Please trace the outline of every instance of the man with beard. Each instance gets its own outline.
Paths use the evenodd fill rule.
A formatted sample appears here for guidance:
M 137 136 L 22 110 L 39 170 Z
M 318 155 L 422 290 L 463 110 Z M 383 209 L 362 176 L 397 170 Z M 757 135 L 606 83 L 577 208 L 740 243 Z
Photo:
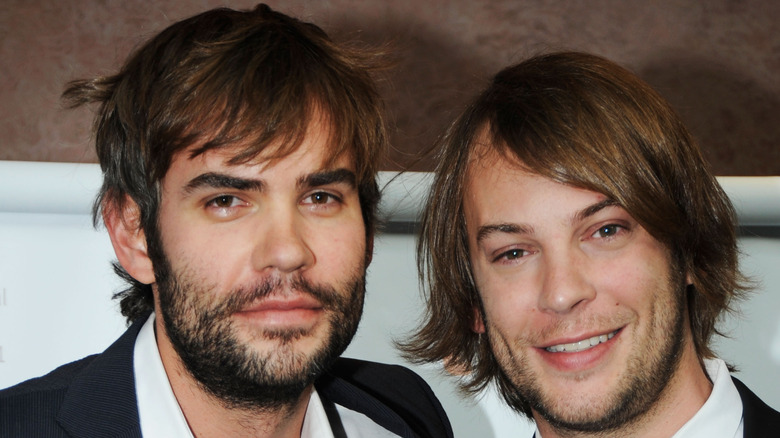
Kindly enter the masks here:
M 738 268 L 735 212 L 690 136 L 667 103 L 635 75 L 603 58 L 581 53 L 556 53 L 538 56 L 501 71 L 455 123 L 444 140 L 422 224 L 418 260 L 429 298 L 428 317 L 404 350 L 421 361 L 443 361 L 448 370 L 465 373 L 464 390 L 478 392 L 493 382 L 511 407 L 536 421 L 538 437 L 739 437 L 776 436 L 780 426 L 780 416 L 729 374 L 729 368 L 710 348 L 716 320 L 746 292 L 746 282 Z
M 63 95 L 72 106 L 93 102 L 101 104 L 95 122 L 96 147 L 105 180 L 95 205 L 95 218 L 102 216 L 117 256 L 116 270 L 130 285 L 119 295 L 122 311 L 131 325 L 125 334 L 103 353 L 77 361 L 0 393 L 0 437 L 182 436 L 323 437 L 452 437 L 449 423 L 433 393 L 417 375 L 400 367 L 339 358 L 357 329 L 362 312 L 366 269 L 371 259 L 378 191 L 375 173 L 386 142 L 379 101 L 370 70 L 378 66 L 379 54 L 337 46 L 314 24 L 300 22 L 261 5 L 251 11 L 212 10 L 170 26 L 134 53 L 117 75 L 71 83 Z

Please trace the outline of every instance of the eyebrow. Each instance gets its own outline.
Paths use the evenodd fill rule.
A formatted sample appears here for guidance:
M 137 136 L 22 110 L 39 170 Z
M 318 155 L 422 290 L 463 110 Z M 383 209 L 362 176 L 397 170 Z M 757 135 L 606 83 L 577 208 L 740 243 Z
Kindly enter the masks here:
M 184 193 L 189 194 L 199 189 L 205 188 L 228 189 L 262 191 L 265 185 L 261 180 L 241 178 L 220 173 L 210 172 L 199 175 L 188 182 L 183 189 Z
M 602 201 L 587 207 L 581 210 L 574 215 L 571 220 L 571 223 L 579 222 L 589 217 L 594 215 L 600 211 L 608 207 L 615 206 L 619 206 L 619 204 L 614 200 L 608 198 Z
M 492 235 L 497 233 L 514 234 L 534 234 L 533 227 L 511 223 L 500 223 L 498 224 L 490 224 L 482 226 L 478 228 L 476 240 L 478 244 Z M 582 221 L 608 207 L 621 205 L 612 199 L 606 199 L 602 201 L 589 206 L 577 212 L 571 217 L 570 222 L 575 223 Z
M 497 233 L 512 234 L 533 234 L 533 229 L 528 227 L 510 223 L 502 223 L 500 224 L 492 224 L 479 227 L 477 235 L 477 243 L 481 242 L 490 236 Z
M 221 173 L 209 172 L 200 175 L 192 179 L 184 186 L 183 190 L 186 195 L 203 188 L 222 189 L 248 190 L 261 191 L 265 188 L 265 184 L 262 180 L 242 178 Z M 356 177 L 354 172 L 346 169 L 335 169 L 308 174 L 301 177 L 297 180 L 297 187 L 300 189 L 307 189 L 335 183 L 346 183 L 352 187 L 356 187 Z
M 352 188 L 356 187 L 356 176 L 354 172 L 340 167 L 339 169 L 329 170 L 307 174 L 298 179 L 297 186 L 301 189 L 313 188 L 336 183 L 346 183 Z

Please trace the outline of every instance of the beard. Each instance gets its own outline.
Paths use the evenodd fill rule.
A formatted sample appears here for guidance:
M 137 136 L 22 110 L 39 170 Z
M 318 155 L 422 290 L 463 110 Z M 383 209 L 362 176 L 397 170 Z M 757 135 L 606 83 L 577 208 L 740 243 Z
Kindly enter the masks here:
M 341 291 L 329 286 L 312 284 L 298 275 L 283 280 L 279 277 L 267 279 L 251 287 L 238 289 L 220 298 L 204 281 L 185 269 L 182 273 L 173 272 L 167 259 L 155 264 L 161 314 L 168 337 L 186 369 L 204 389 L 228 408 L 249 410 L 276 411 L 293 405 L 305 390 L 341 355 L 353 338 L 362 314 L 365 289 L 365 269 L 360 269 L 348 279 Z M 308 329 L 284 329 L 264 330 L 251 333 L 249 340 L 242 340 L 232 315 L 260 299 L 272 294 L 282 295 L 292 290 L 311 295 L 321 303 L 328 331 L 315 351 L 307 353 L 296 350 L 296 340 L 312 334 Z M 256 339 L 273 340 L 276 345 L 264 351 L 253 348 L 251 341 Z
M 654 314 L 643 344 L 628 360 L 625 372 L 613 391 L 602 398 L 600 411 L 572 408 L 567 404 L 573 400 L 558 400 L 546 394 L 542 384 L 531 370 L 526 356 L 513 354 L 508 339 L 489 337 L 496 359 L 502 369 L 501 386 L 505 400 L 516 410 L 529 413 L 529 407 L 560 432 L 607 432 L 630 426 L 657 402 L 678 368 L 685 342 L 685 287 L 680 288 L 683 280 L 673 273 L 667 291 L 660 292 L 668 295 L 668 299 L 662 300 L 654 310 Z

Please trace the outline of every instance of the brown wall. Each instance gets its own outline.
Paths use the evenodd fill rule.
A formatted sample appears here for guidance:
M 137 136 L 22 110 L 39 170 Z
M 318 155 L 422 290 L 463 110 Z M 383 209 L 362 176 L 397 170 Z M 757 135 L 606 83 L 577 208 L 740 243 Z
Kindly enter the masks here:
M 463 104 L 497 69 L 537 52 L 555 49 L 577 49 L 601 54 L 631 68 L 657 88 L 676 107 L 701 142 L 718 175 L 780 175 L 780 2 L 773 0 L 732 1 L 724 0 L 647 2 L 643 0 L 536 1 L 500 0 L 481 2 L 467 0 L 317 1 L 269 1 L 273 8 L 313 21 L 336 35 L 355 35 L 372 42 L 393 40 L 402 59 L 385 90 L 394 130 L 393 161 L 385 166 L 389 170 L 412 165 L 421 150 L 429 146 Z M 154 2 L 135 0 L 4 0 L 0 12 L 0 160 L 66 161 L 89 162 L 95 159 L 89 143 L 90 109 L 62 110 L 57 98 L 67 80 L 114 72 L 131 48 L 173 22 L 215 6 L 252 7 L 255 1 L 162 0 Z M 429 170 L 430 160 L 410 166 L 417 170 Z

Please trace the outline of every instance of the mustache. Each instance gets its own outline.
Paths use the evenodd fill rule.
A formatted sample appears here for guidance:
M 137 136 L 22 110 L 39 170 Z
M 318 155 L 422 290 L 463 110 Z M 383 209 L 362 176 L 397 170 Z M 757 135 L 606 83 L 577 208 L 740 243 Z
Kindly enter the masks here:
M 345 297 L 341 297 L 335 289 L 328 286 L 315 284 L 307 280 L 298 274 L 288 279 L 276 277 L 266 279 L 250 287 L 244 287 L 236 289 L 223 300 L 219 305 L 214 308 L 214 314 L 221 316 L 239 312 L 256 301 L 275 294 L 282 296 L 291 294 L 293 291 L 303 293 L 313 297 L 327 310 L 337 309 L 344 305 Z

